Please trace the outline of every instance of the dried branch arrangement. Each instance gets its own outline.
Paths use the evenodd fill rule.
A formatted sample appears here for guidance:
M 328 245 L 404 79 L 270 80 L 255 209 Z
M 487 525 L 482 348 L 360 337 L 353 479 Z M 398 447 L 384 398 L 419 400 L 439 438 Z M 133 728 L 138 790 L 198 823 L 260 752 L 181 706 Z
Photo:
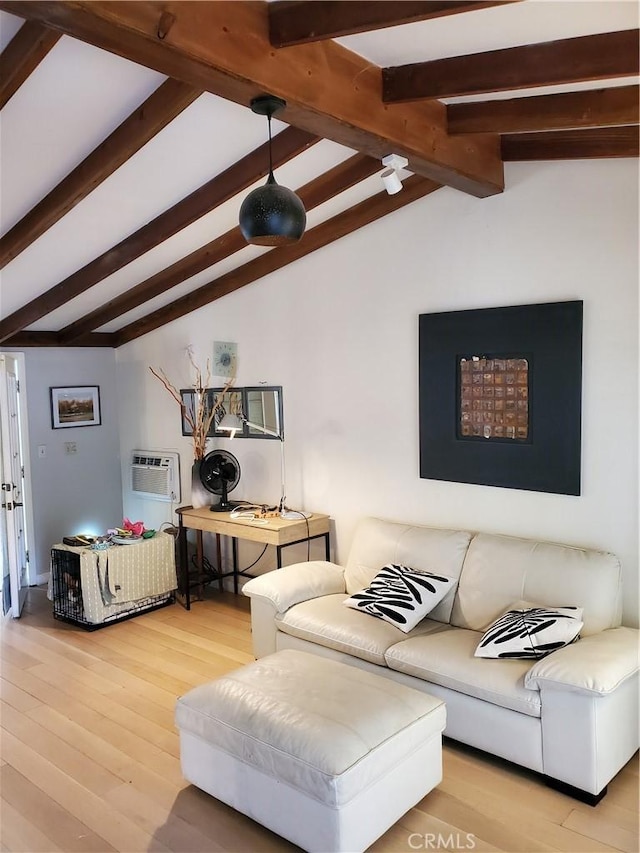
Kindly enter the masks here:
M 207 391 L 211 379 L 210 364 L 208 359 L 206 365 L 206 372 L 205 376 L 196 364 L 190 351 L 189 358 L 195 372 L 195 378 L 192 384 L 195 394 L 195 405 L 193 411 L 185 405 L 179 392 L 170 381 L 162 368 L 156 371 L 153 367 L 149 368 L 151 372 L 161 383 L 180 407 L 183 418 L 190 427 L 193 441 L 194 459 L 201 460 L 205 457 L 208 433 L 217 411 L 222 405 L 225 394 L 233 384 L 234 378 L 230 379 L 225 385 L 222 392 L 218 394 L 211 406 L 211 396 Z

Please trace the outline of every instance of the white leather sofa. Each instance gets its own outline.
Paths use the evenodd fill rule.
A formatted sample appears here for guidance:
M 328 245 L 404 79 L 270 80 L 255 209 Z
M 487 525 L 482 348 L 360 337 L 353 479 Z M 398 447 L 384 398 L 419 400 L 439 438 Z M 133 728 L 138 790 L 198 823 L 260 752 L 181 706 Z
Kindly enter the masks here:
M 288 647 L 337 659 L 425 691 L 447 702 L 447 723 L 445 735 L 543 774 L 548 782 L 594 804 L 605 794 L 607 784 L 638 748 L 638 630 L 621 626 L 621 566 L 614 554 L 496 535 L 423 527 L 369 518 L 359 523 L 345 567 L 322 561 L 299 563 L 247 581 L 242 591 L 250 597 L 254 651 L 257 658 Z M 539 660 L 487 659 L 473 657 L 482 633 L 493 621 L 520 599 L 547 607 L 578 606 L 584 609 L 581 639 Z M 385 563 L 394 563 L 459 579 L 456 587 L 407 635 L 385 621 L 343 606 L 344 598 L 367 586 Z

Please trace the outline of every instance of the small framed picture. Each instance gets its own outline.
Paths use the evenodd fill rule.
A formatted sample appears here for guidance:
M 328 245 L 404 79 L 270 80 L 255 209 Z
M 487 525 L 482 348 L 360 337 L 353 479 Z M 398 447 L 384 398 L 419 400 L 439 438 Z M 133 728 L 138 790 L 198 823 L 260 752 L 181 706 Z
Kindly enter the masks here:
M 50 387 L 52 429 L 101 425 L 101 415 L 99 386 L 74 386 L 72 387 Z

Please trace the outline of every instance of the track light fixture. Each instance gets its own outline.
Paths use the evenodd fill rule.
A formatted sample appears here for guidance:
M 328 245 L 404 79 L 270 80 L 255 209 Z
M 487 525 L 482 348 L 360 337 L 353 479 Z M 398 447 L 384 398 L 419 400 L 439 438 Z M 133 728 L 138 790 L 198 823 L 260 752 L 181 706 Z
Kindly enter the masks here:
M 266 185 L 253 190 L 244 200 L 240 208 L 239 219 L 240 230 L 247 243 L 265 246 L 281 246 L 297 242 L 303 235 L 306 224 L 306 214 L 302 201 L 293 191 L 276 183 L 273 173 L 272 154 L 271 119 L 272 115 L 286 106 L 286 101 L 271 95 L 263 95 L 253 99 L 250 106 L 254 113 L 268 116 L 269 157 L 269 173 Z
M 402 169 L 407 167 L 408 163 L 408 159 L 395 154 L 390 154 L 382 159 L 382 165 L 387 167 L 381 174 L 381 178 L 386 190 L 389 195 L 397 194 L 402 188 L 402 184 L 398 172 Z

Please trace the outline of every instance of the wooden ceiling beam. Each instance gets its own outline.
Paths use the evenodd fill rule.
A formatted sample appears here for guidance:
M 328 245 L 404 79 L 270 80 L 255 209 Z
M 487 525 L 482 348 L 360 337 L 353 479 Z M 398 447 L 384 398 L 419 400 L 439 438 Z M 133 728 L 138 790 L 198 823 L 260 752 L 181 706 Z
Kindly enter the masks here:
M 276 47 L 284 47 L 339 37 L 476 10 L 503 4 L 505 0 L 436 0 L 377 0 L 373 3 L 360 0 L 278 0 L 269 4 L 269 34 L 271 44 Z M 506 2 L 519 2 L 519 0 L 506 0 Z
M 168 79 L 92 152 L 0 239 L 0 270 L 73 208 L 202 94 L 202 90 L 176 80 Z
M 62 329 L 58 336 L 61 346 L 70 343 L 161 294 L 246 247 L 246 242 L 237 226 L 207 244 L 141 283 L 125 292 L 89 314 Z M 308 211 L 321 204 L 380 170 L 379 162 L 365 155 L 358 154 L 339 164 L 296 191 Z
M 149 2 L 111 2 L 104 0 L 0 0 L 0 8 L 33 20 L 232 101 L 248 107 L 252 98 L 266 92 L 285 99 L 287 106 L 278 117 L 289 124 L 379 159 L 393 152 L 406 157 L 411 171 L 482 198 L 503 191 L 504 177 L 497 136 L 451 137 L 447 135 L 445 106 L 438 103 L 389 109 L 381 101 L 381 68 L 331 40 L 279 50 L 273 49 L 268 36 L 268 3 L 259 0 L 228 2 Z
M 598 127 L 636 124 L 640 119 L 640 86 L 632 85 L 593 90 L 519 98 L 515 99 L 453 104 L 447 106 L 449 133 L 516 133 L 542 131 L 567 128 Z
M 26 21 L 20 28 L 0 55 L 0 109 L 2 109 L 10 99 L 50 51 L 60 38 L 61 34 L 35 21 Z
M 587 129 L 554 131 L 543 133 L 510 134 L 502 137 L 502 153 L 505 161 L 531 161 L 639 157 L 639 141 L 640 129 L 637 125 L 628 127 L 611 127 Z
M 5 345 L 13 347 L 58 347 L 63 346 L 57 332 L 24 330 L 9 338 Z M 117 336 L 113 333 L 91 333 L 66 346 L 83 347 L 116 347 Z
M 118 347 L 131 341 L 241 288 L 377 220 L 438 189 L 440 185 L 427 179 L 414 175 L 403 182 L 403 191 L 391 196 L 383 191 L 348 209 L 305 233 L 299 242 L 291 246 L 275 248 L 255 259 L 223 275 L 168 305 L 132 323 L 115 333 Z
M 423 99 L 446 98 L 467 95 L 637 75 L 639 71 L 639 30 L 634 29 L 541 43 L 382 69 L 384 103 L 399 104 Z
M 268 168 L 268 143 L 265 143 L 131 235 L 83 267 L 0 322 L 0 343 L 63 305 L 214 209 L 266 175 Z M 290 126 L 273 138 L 273 163 L 276 168 L 315 144 L 320 138 Z

